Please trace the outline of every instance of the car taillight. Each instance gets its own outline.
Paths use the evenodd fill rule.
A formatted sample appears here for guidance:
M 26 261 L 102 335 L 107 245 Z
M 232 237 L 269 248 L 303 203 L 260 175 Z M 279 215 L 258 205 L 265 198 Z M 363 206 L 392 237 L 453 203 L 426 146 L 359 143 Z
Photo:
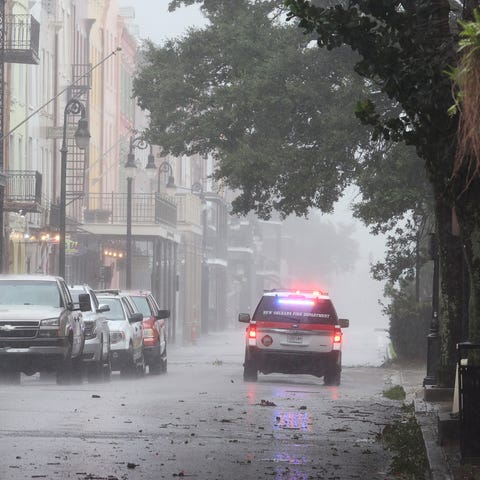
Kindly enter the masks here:
M 250 325 L 248 329 L 248 338 L 252 339 L 256 339 L 256 326 L 254 325 Z
M 333 341 L 333 342 L 337 344 L 341 343 L 342 339 L 342 333 L 340 329 L 336 328 L 334 332 Z

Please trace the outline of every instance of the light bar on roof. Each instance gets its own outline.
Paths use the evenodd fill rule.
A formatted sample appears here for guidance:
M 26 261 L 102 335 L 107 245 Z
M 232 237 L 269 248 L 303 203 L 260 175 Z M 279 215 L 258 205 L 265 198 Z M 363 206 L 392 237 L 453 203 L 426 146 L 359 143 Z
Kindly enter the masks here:
M 279 303 L 285 305 L 299 305 L 308 306 L 312 306 L 316 303 L 312 300 L 304 299 L 281 298 L 280 299 L 279 297 L 278 302 Z

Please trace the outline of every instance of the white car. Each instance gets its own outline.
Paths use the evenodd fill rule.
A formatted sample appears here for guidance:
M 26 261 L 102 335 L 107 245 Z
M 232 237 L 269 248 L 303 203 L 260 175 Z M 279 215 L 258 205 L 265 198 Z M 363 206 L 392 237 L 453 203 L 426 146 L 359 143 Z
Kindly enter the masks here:
M 264 373 L 310 374 L 319 377 L 324 377 L 325 385 L 339 385 L 341 377 L 341 364 L 342 328 L 349 327 L 349 320 L 338 318 L 332 302 L 327 293 L 319 291 L 273 290 L 264 293 L 252 317 L 247 313 L 239 313 L 239 321 L 250 324 L 246 330 L 246 342 L 244 368 L 244 381 L 257 381 L 258 372 Z
M 105 312 L 104 314 L 109 323 L 112 370 L 116 371 L 120 371 L 121 375 L 129 375 L 134 374 L 143 375 L 145 371 L 145 362 L 143 350 L 143 326 L 142 328 L 143 315 L 138 311 L 130 298 L 126 295 L 117 290 L 100 290 L 95 292 L 99 302 L 109 306 L 109 311 Z
M 75 306 L 77 304 L 80 294 L 86 294 L 90 295 L 91 310 L 82 313 L 84 328 L 85 342 L 83 350 L 83 361 L 87 369 L 87 373 L 89 381 L 106 381 L 110 380 L 111 370 L 110 333 L 108 321 L 103 314 L 109 310 L 109 306 L 104 304 L 100 304 L 94 291 L 87 285 L 68 286 Z

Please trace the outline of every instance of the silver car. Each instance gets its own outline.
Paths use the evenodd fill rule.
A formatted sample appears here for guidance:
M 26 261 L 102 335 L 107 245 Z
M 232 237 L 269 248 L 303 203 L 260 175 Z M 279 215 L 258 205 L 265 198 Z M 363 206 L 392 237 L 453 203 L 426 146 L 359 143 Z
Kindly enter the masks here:
M 84 326 L 85 342 L 83 353 L 83 360 L 86 367 L 89 381 L 106 381 L 110 380 L 111 372 L 111 359 L 110 336 L 109 324 L 103 313 L 109 311 L 110 307 L 105 304 L 100 304 L 95 292 L 87 285 L 68 286 L 74 303 L 77 303 L 80 294 L 87 294 L 90 296 L 92 311 L 82 312 Z

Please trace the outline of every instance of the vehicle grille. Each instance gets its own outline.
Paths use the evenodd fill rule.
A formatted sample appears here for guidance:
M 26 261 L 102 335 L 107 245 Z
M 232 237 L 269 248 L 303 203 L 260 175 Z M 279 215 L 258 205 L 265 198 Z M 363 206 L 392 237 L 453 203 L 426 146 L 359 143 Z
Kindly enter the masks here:
M 24 322 L 14 321 L 2 321 L 0 324 L 0 338 L 33 338 L 37 336 L 39 322 L 35 321 Z

